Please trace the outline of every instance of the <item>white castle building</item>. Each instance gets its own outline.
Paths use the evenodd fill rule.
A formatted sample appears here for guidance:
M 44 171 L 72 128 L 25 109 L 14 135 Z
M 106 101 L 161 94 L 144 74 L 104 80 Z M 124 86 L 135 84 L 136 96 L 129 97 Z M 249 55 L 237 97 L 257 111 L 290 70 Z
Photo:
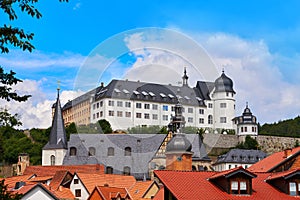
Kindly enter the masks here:
M 197 81 L 196 86 L 191 88 L 188 84 L 188 78 L 186 70 L 184 70 L 183 81 L 181 86 L 166 85 L 151 83 L 127 81 L 128 80 L 113 80 L 106 86 L 101 86 L 97 88 L 91 101 L 90 116 L 90 122 L 95 123 L 101 119 L 105 119 L 109 121 L 114 130 L 118 129 L 125 130 L 130 127 L 155 125 L 164 126 L 168 125 L 171 116 L 174 115 L 174 107 L 178 101 L 183 105 L 183 114 L 186 120 L 186 126 L 216 129 L 236 129 L 236 125 L 232 121 L 235 117 L 235 92 L 233 88 L 233 81 L 222 72 L 221 76 L 217 78 L 214 82 Z

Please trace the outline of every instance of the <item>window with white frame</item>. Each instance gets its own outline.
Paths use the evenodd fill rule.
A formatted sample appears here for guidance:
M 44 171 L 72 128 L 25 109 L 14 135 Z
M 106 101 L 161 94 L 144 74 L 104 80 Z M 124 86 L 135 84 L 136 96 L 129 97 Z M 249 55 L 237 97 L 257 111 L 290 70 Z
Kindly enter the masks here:
M 168 121 L 168 115 L 163 115 L 162 118 L 163 116 L 163 121 Z
M 114 101 L 113 100 L 109 100 L 108 103 L 109 106 L 114 106 Z
M 117 101 L 117 107 L 123 107 L 123 102 L 121 101 Z
M 158 110 L 158 105 L 156 104 L 152 104 L 152 109 L 154 110 Z
M 148 113 L 144 113 L 144 118 L 146 119 L 150 119 L 150 114 Z
M 208 124 L 213 124 L 213 117 L 214 116 L 210 115 L 208 117 Z
M 131 116 L 131 112 L 125 112 L 125 117 L 126 117 L 130 118 Z
M 188 108 L 188 113 L 193 113 L 193 108 Z
M 226 117 L 220 117 L 220 123 L 226 123 Z
M 163 111 L 168 111 L 168 105 L 163 105 Z
M 199 124 L 204 124 L 204 118 L 199 118 Z
M 109 110 L 108 116 L 109 115 L 110 116 L 114 116 L 114 111 L 113 110 Z
M 154 120 L 158 120 L 158 115 L 156 114 L 152 114 L 152 119 Z
M 199 114 L 203 115 L 204 113 L 204 109 L 199 109 Z
M 226 108 L 227 107 L 226 103 L 220 103 L 220 108 Z
M 141 118 L 142 114 L 140 113 L 136 113 L 136 118 Z
M 117 117 L 123 117 L 123 112 L 121 111 L 117 111 Z
M 144 109 L 150 109 L 150 104 L 145 103 L 144 105 Z
M 125 102 L 125 107 L 130 108 L 131 106 L 131 102 Z
M 136 103 L 136 108 L 142 108 L 142 104 L 140 103 Z
M 192 117 L 188 117 L 188 121 L 189 123 L 193 123 L 193 118 Z
M 213 108 L 213 104 L 212 103 L 208 103 L 208 108 Z

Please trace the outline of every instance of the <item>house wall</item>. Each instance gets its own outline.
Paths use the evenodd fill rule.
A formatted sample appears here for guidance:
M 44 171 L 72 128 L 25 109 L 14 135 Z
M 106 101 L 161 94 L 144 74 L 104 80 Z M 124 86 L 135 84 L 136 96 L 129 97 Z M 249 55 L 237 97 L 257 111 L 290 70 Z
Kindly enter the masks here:
M 21 199 L 22 200 L 56 200 L 52 197 L 46 192 L 39 187 L 37 187 L 35 188 L 31 191 L 25 194 Z
M 81 200 L 85 200 L 89 197 L 89 193 L 86 189 L 83 182 L 81 181 L 77 175 L 78 174 L 75 174 L 70 185 L 70 189 L 73 194 L 74 195 L 76 199 Z M 76 197 L 76 193 L 74 192 L 78 189 L 82 190 L 81 191 L 81 197 Z M 74 181 L 76 179 L 78 179 L 78 184 L 75 184 Z
M 147 198 L 150 199 L 156 195 L 156 194 L 159 190 L 159 189 L 158 185 L 154 183 L 155 184 L 151 184 L 153 185 L 151 186 L 143 197 L 143 198 Z

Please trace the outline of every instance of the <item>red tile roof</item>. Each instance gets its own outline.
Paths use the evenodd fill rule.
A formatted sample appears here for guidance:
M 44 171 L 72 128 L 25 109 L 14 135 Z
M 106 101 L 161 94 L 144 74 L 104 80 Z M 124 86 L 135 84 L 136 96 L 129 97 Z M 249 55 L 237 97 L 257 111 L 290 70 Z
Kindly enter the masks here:
M 89 192 L 91 195 L 91 193 L 95 187 L 96 186 L 103 186 L 107 184 L 108 184 L 109 187 L 117 187 L 129 189 L 137 182 L 133 176 L 129 176 L 113 174 L 92 174 L 80 173 L 76 173 L 85 186 Z
M 290 175 L 292 174 L 300 171 L 300 169 L 295 169 L 293 170 L 285 171 L 271 174 L 267 179 L 267 180 L 271 180 L 279 178 L 285 178 L 285 177 Z
M 290 196 L 276 189 L 265 181 L 272 173 L 256 173 L 257 177 L 252 179 L 252 183 L 253 191 L 252 195 L 235 195 L 229 194 L 221 189 L 210 181 L 208 179 L 213 176 L 217 172 L 203 172 L 181 171 L 171 171 L 163 170 L 161 171 L 154 171 L 155 175 L 161 180 L 165 187 L 165 191 L 167 189 L 179 200 L 193 199 L 194 200 L 207 199 L 211 200 L 216 199 L 220 200 L 224 199 L 228 200 L 229 199 L 235 200 L 234 199 L 269 200 L 295 199 L 295 197 Z
M 154 200 L 164 200 L 164 187 L 161 187 L 153 199 Z
M 96 164 L 92 164 L 94 165 L 72 165 L 52 166 L 30 166 L 26 167 L 25 172 L 24 170 L 24 175 L 35 174 L 38 176 L 54 176 L 57 170 L 58 171 L 64 170 L 68 171 L 73 174 L 73 173 L 77 172 L 82 173 L 104 174 L 104 169 L 105 169 L 104 165 Z
M 125 188 L 111 187 L 102 186 L 98 186 L 94 189 L 97 189 L 101 195 L 103 198 L 104 196 L 104 200 L 110 200 L 114 198 L 118 199 L 117 198 L 119 197 L 124 198 L 129 197 L 130 200 L 132 199 Z
M 62 171 L 57 171 L 53 177 L 49 185 L 53 190 L 57 190 L 62 183 L 62 182 L 66 176 L 69 172 L 64 170 Z
M 285 155 L 285 151 L 278 152 L 271 155 L 254 164 L 248 168 L 249 171 L 254 172 L 271 172 L 272 169 L 280 164 L 284 163 L 287 160 L 291 157 L 299 154 L 300 152 L 300 147 L 298 147 L 293 149 L 292 148 L 290 156 L 286 157 Z
M 135 184 L 129 191 L 133 199 L 138 200 L 138 199 L 142 199 L 142 198 L 145 194 L 155 182 L 153 181 L 137 181 Z
M 251 176 L 256 177 L 256 175 L 246 170 L 241 166 L 239 167 L 238 167 L 227 170 L 221 172 L 217 172 L 208 179 L 213 179 L 228 175 L 230 175 L 230 174 L 238 171 L 242 171 L 250 175 Z

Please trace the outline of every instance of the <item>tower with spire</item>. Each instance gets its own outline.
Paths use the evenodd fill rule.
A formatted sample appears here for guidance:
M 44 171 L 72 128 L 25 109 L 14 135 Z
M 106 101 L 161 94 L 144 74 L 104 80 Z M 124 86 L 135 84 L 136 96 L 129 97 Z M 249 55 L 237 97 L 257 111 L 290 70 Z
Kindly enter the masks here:
M 173 128 L 174 134 L 175 134 L 172 138 L 168 143 L 166 147 L 166 153 L 165 151 L 166 159 L 166 169 L 169 170 L 186 170 L 191 171 L 192 169 L 192 158 L 193 152 L 191 151 L 192 147 L 192 145 L 185 135 L 182 131 L 183 126 L 184 128 L 185 121 L 183 116 L 182 115 L 182 105 L 178 102 L 175 107 L 175 115 L 173 118 L 171 123 Z
M 59 91 L 60 89 L 58 87 L 57 92 L 57 99 L 56 101 L 54 114 L 52 122 L 52 126 L 48 143 L 43 147 L 42 154 L 42 164 L 43 166 L 56 165 L 61 165 L 63 164 L 63 160 L 66 154 L 67 150 L 67 144 L 66 133 L 65 129 L 64 124 L 59 96 Z
M 188 78 L 190 77 L 187 76 L 186 67 L 184 69 L 184 74 L 182 78 L 183 87 L 184 86 L 188 86 Z

